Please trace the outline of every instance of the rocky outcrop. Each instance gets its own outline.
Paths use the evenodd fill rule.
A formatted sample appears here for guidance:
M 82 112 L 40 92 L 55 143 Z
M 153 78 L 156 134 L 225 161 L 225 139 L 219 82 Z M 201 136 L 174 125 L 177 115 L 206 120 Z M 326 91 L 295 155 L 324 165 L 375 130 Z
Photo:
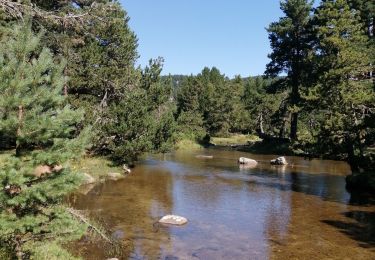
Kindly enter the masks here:
M 83 183 L 81 184 L 86 185 L 96 183 L 96 179 L 89 174 L 85 173 L 82 173 L 83 177 Z
M 90 184 L 83 185 L 81 186 L 78 191 L 81 194 L 86 195 L 97 185 L 94 183 Z
M 107 174 L 107 176 L 109 179 L 116 180 L 120 179 L 125 177 L 124 174 L 123 174 L 116 172 L 111 172 Z
M 159 220 L 159 223 L 165 224 L 176 225 L 183 225 L 187 223 L 189 221 L 185 218 L 180 216 L 174 215 L 167 215 L 163 217 Z
M 285 158 L 286 157 L 279 157 L 270 161 L 271 165 L 286 165 L 288 164 Z
M 33 175 L 36 177 L 41 178 L 39 177 L 44 177 L 51 174 L 60 172 L 63 168 L 63 166 L 61 165 L 50 166 L 48 165 L 38 165 L 34 170 Z
M 249 158 L 244 157 L 240 157 L 238 160 L 238 163 L 243 165 L 254 166 L 254 167 L 258 164 L 257 161 Z

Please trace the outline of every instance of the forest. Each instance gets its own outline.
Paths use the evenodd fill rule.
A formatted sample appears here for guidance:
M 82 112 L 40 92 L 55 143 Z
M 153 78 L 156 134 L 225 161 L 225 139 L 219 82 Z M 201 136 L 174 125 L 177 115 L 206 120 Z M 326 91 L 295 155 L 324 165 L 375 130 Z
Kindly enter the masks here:
M 79 239 L 89 227 L 69 212 L 63 202 L 66 195 L 76 189 L 82 180 L 69 165 L 70 161 L 83 156 L 99 156 L 108 158 L 115 164 L 135 165 L 139 157 L 146 153 L 164 153 L 172 150 L 184 139 L 203 145 L 210 145 L 212 137 L 228 137 L 239 134 L 253 135 L 262 140 L 250 147 L 254 151 L 271 143 L 274 151 L 308 157 L 329 158 L 347 161 L 354 173 L 347 178 L 348 188 L 375 191 L 375 102 L 374 65 L 375 61 L 374 2 L 370 0 L 324 0 L 315 8 L 310 0 L 284 0 L 279 3 L 284 15 L 267 27 L 271 51 L 264 75 L 228 78 L 217 67 L 203 68 L 198 75 L 176 75 L 162 76 L 164 58 L 154 57 L 145 68 L 136 66 L 138 41 L 136 34 L 129 26 L 129 16 L 119 2 L 110 0 L 0 0 L 0 151 L 10 155 L 1 163 L 0 182 L 0 257 L 12 259 L 47 259 L 46 255 L 61 259 L 72 257 L 63 244 Z M 47 167 L 42 173 L 37 171 L 38 167 Z

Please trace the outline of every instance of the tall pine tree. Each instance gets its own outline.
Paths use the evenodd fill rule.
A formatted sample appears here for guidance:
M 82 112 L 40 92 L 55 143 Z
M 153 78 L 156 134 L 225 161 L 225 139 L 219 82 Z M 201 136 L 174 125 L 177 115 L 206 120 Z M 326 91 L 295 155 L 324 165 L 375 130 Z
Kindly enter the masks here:
M 1 138 L 10 138 L 15 151 L 0 169 L 0 247 L 6 248 L 13 256 L 19 259 L 24 259 L 32 257 L 36 259 L 50 259 L 70 256 L 60 245 L 67 241 L 80 238 L 85 231 L 86 227 L 75 220 L 61 203 L 64 197 L 78 186 L 81 178 L 69 170 L 68 160 L 78 156 L 84 151 L 84 147 L 87 142 L 87 136 L 83 130 L 79 135 L 79 124 L 83 118 L 83 112 L 72 110 L 66 103 L 63 94 L 63 88 L 67 78 L 63 76 L 65 63 L 55 63 L 51 52 L 40 45 L 41 33 L 35 37 L 27 25 L 8 28 L 1 27 L 0 54 L 0 130 Z
M 370 80 L 366 76 L 371 71 L 370 62 L 371 51 L 368 47 L 368 38 L 356 12 L 352 10 L 346 0 L 325 0 L 318 8 L 315 15 L 314 25 L 317 39 L 316 48 L 316 54 L 319 76 L 319 82 L 313 92 L 317 101 L 317 106 L 324 115 L 321 125 L 321 129 L 319 143 L 328 154 L 342 154 L 344 158 L 348 159 L 355 171 L 356 160 L 364 156 L 364 145 L 368 136 L 369 127 L 366 122 L 374 108 L 375 100 L 374 90 Z
M 287 74 L 286 80 L 291 89 L 289 104 L 289 108 L 291 115 L 290 135 L 291 139 L 297 139 L 298 115 L 300 108 L 301 97 L 300 92 L 300 88 L 306 84 L 306 75 L 307 61 L 311 51 L 310 38 L 310 34 L 308 29 L 311 16 L 310 15 L 312 7 L 312 1 L 304 0 L 285 0 L 280 3 L 281 9 L 285 15 L 276 22 L 271 23 L 268 29 L 272 52 L 269 56 L 271 62 L 267 65 L 266 74 L 273 76 L 283 73 Z

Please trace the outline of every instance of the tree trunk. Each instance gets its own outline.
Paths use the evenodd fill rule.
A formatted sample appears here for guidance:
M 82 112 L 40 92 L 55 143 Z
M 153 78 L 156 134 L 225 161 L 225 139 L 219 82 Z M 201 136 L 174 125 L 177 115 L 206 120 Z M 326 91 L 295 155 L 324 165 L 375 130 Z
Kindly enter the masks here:
M 64 86 L 64 96 L 67 97 L 68 95 L 68 91 L 66 83 Z
M 262 135 L 264 135 L 263 122 L 263 117 L 262 113 L 260 113 L 258 122 L 259 126 L 259 129 L 258 127 L 260 135 L 264 136 Z
M 300 76 L 301 78 L 299 67 L 297 64 L 296 66 L 293 73 L 292 80 L 292 86 L 291 101 L 292 109 L 294 110 L 298 106 L 300 99 L 299 89 L 300 81 Z M 297 140 L 298 116 L 298 112 L 294 111 L 292 111 L 291 118 L 290 132 L 290 136 L 291 140 Z
M 21 145 L 19 139 L 22 133 L 22 126 L 23 116 L 24 112 L 23 107 L 22 105 L 19 105 L 18 110 L 18 123 L 16 143 L 16 156 L 19 156 L 21 151 Z
M 297 134 L 298 118 L 298 114 L 299 113 L 295 112 L 293 114 L 292 112 L 291 119 L 291 129 L 290 136 L 291 140 L 297 140 Z

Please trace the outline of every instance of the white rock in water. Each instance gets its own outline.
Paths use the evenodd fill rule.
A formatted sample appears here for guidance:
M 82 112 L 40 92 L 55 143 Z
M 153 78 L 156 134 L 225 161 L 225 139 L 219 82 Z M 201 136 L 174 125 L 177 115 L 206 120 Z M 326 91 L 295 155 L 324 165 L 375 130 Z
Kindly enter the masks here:
M 273 165 L 286 165 L 288 164 L 285 158 L 286 157 L 279 157 L 277 158 L 272 160 L 269 162 Z
M 238 163 L 240 164 L 253 165 L 255 165 L 253 166 L 257 165 L 257 161 L 255 160 L 243 157 L 241 157 L 238 159 Z
M 196 158 L 203 159 L 213 159 L 213 156 L 211 155 L 197 155 Z
M 163 217 L 159 220 L 159 222 L 164 224 L 179 225 L 183 225 L 187 223 L 189 221 L 185 218 L 180 216 L 172 215 L 167 215 Z
M 124 171 L 125 174 L 130 174 L 131 173 L 131 169 L 125 164 L 123 164 L 123 167 L 122 167 Z

